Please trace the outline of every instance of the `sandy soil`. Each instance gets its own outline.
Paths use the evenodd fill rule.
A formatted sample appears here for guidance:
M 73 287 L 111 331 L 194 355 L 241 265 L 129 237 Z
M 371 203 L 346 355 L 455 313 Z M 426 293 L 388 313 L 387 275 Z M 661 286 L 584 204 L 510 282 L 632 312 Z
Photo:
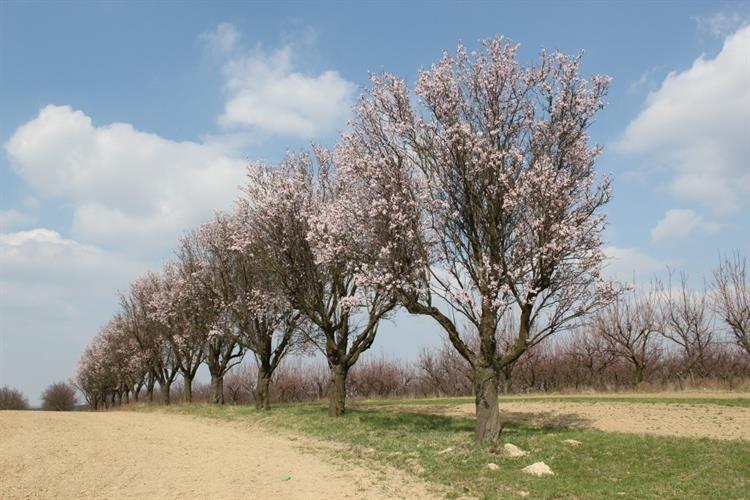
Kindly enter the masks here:
M 501 414 L 504 420 L 515 421 L 525 421 L 537 424 L 557 425 L 578 428 L 591 428 L 607 431 L 687 437 L 704 437 L 727 440 L 737 439 L 750 440 L 750 409 L 741 407 L 732 407 L 707 404 L 653 403 L 614 402 L 582 402 L 534 401 L 532 402 L 501 402 Z M 428 410 L 436 413 L 469 416 L 473 416 L 475 411 L 473 403 L 468 405 L 436 406 Z
M 549 399 L 584 398 L 589 397 L 593 399 L 600 398 L 613 398 L 625 400 L 632 399 L 667 399 L 671 400 L 676 399 L 750 399 L 750 391 L 728 391 L 706 390 L 686 390 L 684 391 L 656 392 L 618 392 L 568 393 L 518 394 L 513 397 L 521 397 L 525 399 Z
M 186 416 L 124 412 L 94 413 L 0 412 L 0 499 L 31 498 L 159 498 L 246 498 L 269 499 L 303 498 L 308 499 L 349 498 L 365 499 L 434 497 L 425 483 L 395 470 L 375 471 L 337 461 L 331 454 L 312 451 L 316 447 L 313 441 L 276 436 L 260 429 Z

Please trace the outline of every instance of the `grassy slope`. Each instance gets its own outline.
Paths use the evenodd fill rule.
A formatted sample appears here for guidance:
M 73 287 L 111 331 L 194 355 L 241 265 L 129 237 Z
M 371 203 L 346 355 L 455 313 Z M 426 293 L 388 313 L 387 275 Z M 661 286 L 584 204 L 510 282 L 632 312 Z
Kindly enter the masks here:
M 249 407 L 174 406 L 169 411 L 222 419 L 251 422 L 271 428 L 275 427 L 346 445 L 335 453 L 392 465 L 448 487 L 452 496 L 469 495 L 481 498 L 518 498 L 521 492 L 529 492 L 532 498 L 568 497 L 585 498 L 623 497 L 628 498 L 745 498 L 750 496 L 750 446 L 747 442 L 661 437 L 558 428 L 541 428 L 528 425 L 507 425 L 502 438 L 532 452 L 526 457 L 511 459 L 491 453 L 487 448 L 473 443 L 473 423 L 472 419 L 392 411 L 386 408 L 368 409 L 368 405 L 355 404 L 346 416 L 336 419 L 327 418 L 322 404 L 280 405 L 266 413 L 260 413 Z M 554 477 L 535 478 L 522 473 L 520 469 L 536 461 L 544 461 L 556 472 Z M 561 442 L 565 439 L 580 440 L 583 444 L 575 448 Z M 498 464 L 500 470 L 490 471 L 486 465 L 491 462 Z M 438 453 L 448 447 L 454 447 L 450 453 Z M 434 402 L 445 404 L 445 399 Z

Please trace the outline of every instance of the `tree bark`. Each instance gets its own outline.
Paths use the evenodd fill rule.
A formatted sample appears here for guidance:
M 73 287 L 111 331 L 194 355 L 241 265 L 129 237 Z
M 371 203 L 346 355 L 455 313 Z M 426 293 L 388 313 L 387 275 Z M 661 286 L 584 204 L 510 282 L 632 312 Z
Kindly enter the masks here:
M 211 378 L 211 404 L 224 404 L 223 385 L 223 376 L 213 375 L 212 373 Z
M 160 383 L 160 390 L 162 399 L 162 403 L 165 405 L 170 405 L 170 396 L 171 382 L 163 382 L 165 383 Z
M 185 403 L 192 403 L 192 386 L 193 380 L 191 376 L 187 376 L 183 374 L 184 385 L 183 392 L 183 399 Z
M 475 368 L 474 375 L 476 406 L 476 416 L 477 420 L 476 425 L 475 436 L 477 441 L 498 441 L 502 429 L 498 405 L 498 374 L 492 367 L 480 367 Z
M 644 368 L 641 364 L 636 364 L 635 367 L 634 384 L 634 388 L 637 392 L 638 391 L 643 380 L 644 372 Z
M 347 368 L 342 364 L 331 366 L 331 378 L 329 386 L 329 401 L 328 416 L 333 417 L 337 417 L 343 415 L 345 412 L 346 390 L 346 386 Z
M 149 403 L 153 403 L 154 396 L 153 392 L 154 392 L 155 381 L 153 376 L 149 376 L 147 380 L 147 398 Z
M 502 393 L 507 395 L 510 394 L 512 386 L 512 380 L 511 375 L 509 372 L 505 371 L 503 372 L 502 381 Z
M 255 399 L 256 409 L 261 410 L 267 410 L 270 408 L 269 393 L 270 376 L 264 368 L 260 367 L 258 371 Z

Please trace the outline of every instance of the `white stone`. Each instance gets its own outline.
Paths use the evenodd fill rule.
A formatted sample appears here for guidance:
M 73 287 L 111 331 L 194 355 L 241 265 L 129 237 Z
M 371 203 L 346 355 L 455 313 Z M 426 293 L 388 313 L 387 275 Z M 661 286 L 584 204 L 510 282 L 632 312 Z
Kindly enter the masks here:
M 550 475 L 554 475 L 554 472 L 543 462 L 537 462 L 522 469 L 522 471 L 528 474 L 539 476 Z
M 503 454 L 508 457 L 514 458 L 518 457 L 522 457 L 528 455 L 528 452 L 523 450 L 516 446 L 510 443 L 506 443 L 503 447 Z

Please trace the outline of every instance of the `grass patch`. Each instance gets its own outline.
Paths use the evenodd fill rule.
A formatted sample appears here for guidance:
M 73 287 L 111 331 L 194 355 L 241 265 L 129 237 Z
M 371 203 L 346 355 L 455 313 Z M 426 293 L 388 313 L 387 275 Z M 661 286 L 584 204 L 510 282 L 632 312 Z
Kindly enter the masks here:
M 353 403 L 346 416 L 336 419 L 328 418 L 323 404 L 280 405 L 267 412 L 258 412 L 253 407 L 194 405 L 169 407 L 166 411 L 244 422 L 285 430 L 345 445 L 337 454 L 395 466 L 448 488 L 450 497 L 468 495 L 480 498 L 518 498 L 522 492 L 528 492 L 532 498 L 660 498 L 746 498 L 750 487 L 750 446 L 747 442 L 649 436 L 552 427 L 541 427 L 530 424 L 506 424 L 502 439 L 531 452 L 529 456 L 511 459 L 500 456 L 473 442 L 473 419 L 399 411 L 388 408 L 371 409 L 367 403 Z M 538 478 L 523 474 L 520 469 L 536 461 L 543 461 L 555 471 L 555 476 Z M 562 443 L 566 439 L 574 439 L 583 443 L 577 447 Z M 431 404 L 454 404 L 455 400 L 433 400 Z M 491 462 L 500 466 L 498 470 L 490 470 L 486 465 Z M 397 401 L 401 406 L 415 401 Z M 454 448 L 449 453 L 439 453 L 449 447 Z M 362 449 L 369 451 L 363 459 Z

